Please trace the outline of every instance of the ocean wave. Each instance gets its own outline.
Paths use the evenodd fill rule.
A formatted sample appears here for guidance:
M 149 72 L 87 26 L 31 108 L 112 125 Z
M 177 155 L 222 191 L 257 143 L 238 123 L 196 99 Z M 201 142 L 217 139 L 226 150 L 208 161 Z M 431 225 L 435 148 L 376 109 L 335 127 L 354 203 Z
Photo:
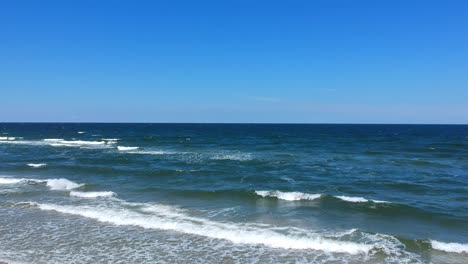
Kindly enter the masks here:
M 39 179 L 21 178 L 17 178 L 3 177 L 1 178 L 0 179 L 0 184 L 18 184 L 45 183 L 47 187 L 51 190 L 70 190 L 78 188 L 83 186 L 85 184 L 79 184 L 64 178 L 48 179 Z
M 38 168 L 47 166 L 47 164 L 45 163 L 28 163 L 27 166 L 35 168 Z
M 52 190 L 70 190 L 78 188 L 84 185 L 85 184 L 79 184 L 64 178 L 60 178 L 58 179 L 47 179 L 46 181 L 46 185 Z
M 131 147 L 121 146 L 117 146 L 117 148 L 119 151 L 123 151 L 136 150 L 140 148 L 138 147 Z
M 215 160 L 228 160 L 241 161 L 245 161 L 252 160 L 252 155 L 249 153 L 237 153 L 231 154 L 219 153 L 221 154 L 216 154 L 210 157 L 210 159 Z
M 17 137 L 0 137 L 0 141 L 13 141 L 17 139 Z
M 137 150 L 135 151 L 127 151 L 126 153 L 130 154 L 134 154 L 151 155 L 167 155 L 180 154 L 176 152 L 165 151 L 157 150 Z
M 340 199 L 344 201 L 351 202 L 357 202 L 357 203 L 362 202 L 366 202 L 383 203 L 389 203 L 389 202 L 378 200 L 370 200 L 362 197 L 358 197 L 340 196 L 333 196 L 336 198 Z
M 103 138 L 100 140 L 107 141 L 112 141 L 113 142 L 118 141 L 121 139 L 115 138 Z
M 53 144 L 70 146 L 74 146 L 93 145 L 103 145 L 107 143 L 104 141 L 93 141 L 75 140 L 53 140 L 49 139 L 49 140 L 44 139 L 44 141 L 50 142 L 54 142 Z
M 25 179 L 19 178 L 6 178 L 0 177 L 0 184 L 16 184 L 21 182 Z
M 282 200 L 290 201 L 307 200 L 313 200 L 321 198 L 322 194 L 312 194 L 297 192 L 291 192 L 271 191 L 255 191 L 256 194 L 263 197 L 273 197 Z
M 433 249 L 442 250 L 440 251 L 459 253 L 468 253 L 468 245 L 466 242 L 465 244 L 459 243 L 447 243 L 434 240 L 432 240 L 430 241 Z
M 83 134 L 87 132 L 81 131 L 76 132 L 79 134 Z
M 92 198 L 107 197 L 111 197 L 116 195 L 115 193 L 111 191 L 93 192 L 87 192 L 71 191 L 70 194 L 70 196 L 78 197 L 83 198 Z
M 0 140 L 0 143 L 6 144 L 4 143 L 23 145 L 42 146 L 65 147 L 95 147 L 93 148 L 100 147 L 98 148 L 111 147 L 108 145 L 116 143 L 114 141 L 96 141 L 74 140 L 67 140 L 55 138 L 48 138 L 50 139 L 34 140 L 12 140 L 4 141 Z
M 53 138 L 49 138 L 47 139 L 43 139 L 43 141 L 48 142 L 54 142 L 63 141 L 64 139 Z
M 50 204 L 30 203 L 42 210 L 53 211 L 68 214 L 77 215 L 103 222 L 118 225 L 130 225 L 150 229 L 169 230 L 216 239 L 228 240 L 234 243 L 263 245 L 274 248 L 295 249 L 303 249 L 318 250 L 326 252 L 333 252 L 353 254 L 367 254 L 370 250 L 374 248 L 374 245 L 341 240 L 329 238 L 325 238 L 316 233 L 309 232 L 303 229 L 300 235 L 297 230 L 291 234 L 284 233 L 284 229 L 276 229 L 272 226 L 264 225 L 260 226 L 245 224 L 228 223 L 218 222 L 203 218 L 190 216 L 176 207 L 161 205 L 146 205 L 126 203 L 126 207 L 120 206 L 115 207 L 93 206 L 77 206 Z
M 311 200 L 315 200 L 326 196 L 330 197 L 329 195 L 319 194 L 313 194 L 298 192 L 292 192 L 272 191 L 255 191 L 256 194 L 263 197 L 271 197 L 276 198 L 282 200 L 290 201 Z M 377 200 L 372 200 L 361 197 L 338 196 L 331 196 L 336 198 L 347 202 L 358 203 L 364 202 L 385 203 L 389 203 L 389 202 Z

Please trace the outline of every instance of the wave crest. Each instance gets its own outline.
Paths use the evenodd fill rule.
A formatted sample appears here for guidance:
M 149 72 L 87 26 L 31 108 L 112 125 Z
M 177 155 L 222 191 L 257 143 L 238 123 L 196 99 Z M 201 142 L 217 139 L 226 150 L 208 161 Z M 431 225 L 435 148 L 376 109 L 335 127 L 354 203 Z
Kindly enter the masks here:
M 314 200 L 319 198 L 323 195 L 319 194 L 310 194 L 298 192 L 291 192 L 271 191 L 255 191 L 256 194 L 263 197 L 274 197 L 278 199 L 289 201 L 308 200 Z
M 258 244 L 274 248 L 295 249 L 305 249 L 354 254 L 367 254 L 374 246 L 372 245 L 324 238 L 317 234 L 308 232 L 303 230 L 304 234 L 286 234 L 274 229 L 274 227 L 264 226 L 260 227 L 252 225 L 217 222 L 202 218 L 189 216 L 182 211 L 170 206 L 157 205 L 151 206 L 140 206 L 139 211 L 129 209 L 121 207 L 116 208 L 108 207 L 72 206 L 49 204 L 38 204 L 34 204 L 42 210 L 54 211 L 67 214 L 78 215 L 100 221 L 117 225 L 130 225 L 137 226 L 149 229 L 171 230 L 183 233 L 230 241 L 234 243 L 249 244 Z M 128 204 L 136 210 L 137 204 Z
M 115 193 L 111 191 L 93 192 L 87 192 L 71 191 L 70 194 L 70 196 L 83 198 L 92 198 L 107 197 L 111 197 L 116 195 Z
M 468 253 L 468 244 L 456 243 L 447 243 L 434 240 L 432 240 L 430 241 L 433 249 L 441 250 L 442 251 L 458 253 Z
M 133 147 L 121 146 L 117 146 L 117 148 L 119 151 L 123 151 L 136 150 L 140 148 L 138 147 Z
M 47 164 L 45 163 L 28 163 L 27 166 L 35 168 L 38 168 L 47 166 Z

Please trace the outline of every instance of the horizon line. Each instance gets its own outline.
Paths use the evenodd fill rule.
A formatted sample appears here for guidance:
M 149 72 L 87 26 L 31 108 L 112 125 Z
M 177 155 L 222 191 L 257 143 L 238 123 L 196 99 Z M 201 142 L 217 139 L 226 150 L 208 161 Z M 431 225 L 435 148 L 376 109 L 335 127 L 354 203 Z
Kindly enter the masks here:
M 366 122 L 362 123 L 332 122 L 293 122 L 289 123 L 285 122 L 126 122 L 98 121 L 86 121 L 82 122 L 72 121 L 0 121 L 0 124 L 205 124 L 214 125 L 218 124 L 247 125 L 463 125 L 461 126 L 468 125 L 468 123 L 374 123 Z

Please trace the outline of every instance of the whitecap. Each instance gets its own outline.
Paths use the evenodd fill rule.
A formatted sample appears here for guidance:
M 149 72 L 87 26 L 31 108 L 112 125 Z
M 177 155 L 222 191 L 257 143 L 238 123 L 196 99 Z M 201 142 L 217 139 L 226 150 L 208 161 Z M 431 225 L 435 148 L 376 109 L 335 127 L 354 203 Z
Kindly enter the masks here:
M 8 178 L 0 177 L 0 184 L 14 184 L 19 183 L 25 179 L 19 178 Z
M 448 252 L 461 253 L 468 253 L 468 243 L 463 244 L 461 243 L 450 243 L 442 242 L 434 240 L 432 240 L 430 241 L 433 249 L 435 249 Z
M 61 178 L 57 179 L 47 179 L 46 181 L 46 185 L 52 190 L 70 190 L 78 188 L 82 186 L 83 186 L 83 184 L 79 184 L 64 178 Z
M 131 147 L 121 146 L 117 146 L 117 148 L 119 151 L 123 151 L 136 150 L 140 148 L 138 147 Z
M 19 183 L 23 184 L 40 183 L 46 183 L 46 186 L 50 188 L 52 190 L 71 190 L 82 186 L 85 184 L 79 184 L 64 178 L 48 179 L 43 179 L 21 178 L 12 178 L 8 177 L 8 178 L 4 177 L 6 178 L 0 178 L 0 184 L 15 184 Z
M 62 144 L 77 145 L 100 145 L 105 144 L 105 141 L 92 141 L 74 140 L 64 140 L 60 141 L 57 141 Z
M 81 131 L 76 132 L 79 134 L 83 134 L 87 132 Z
M 138 151 L 129 151 L 125 153 L 131 154 L 135 154 L 150 155 L 161 155 L 178 154 L 175 152 L 164 151 L 158 150 L 148 150 L 142 151 L 136 150 Z
M 49 138 L 47 139 L 43 139 L 43 141 L 48 142 L 54 142 L 63 141 L 64 139 L 53 138 Z
M 0 137 L 0 141 L 13 141 L 17 139 L 16 137 Z
M 232 243 L 262 245 L 273 248 L 318 250 L 328 252 L 334 252 L 354 254 L 367 254 L 375 245 L 346 241 L 342 241 L 323 237 L 318 234 L 303 230 L 299 233 L 297 229 L 290 234 L 284 228 L 280 229 L 265 224 L 261 225 L 218 222 L 203 218 L 191 216 L 177 208 L 171 206 L 157 205 L 153 205 L 149 206 L 127 203 L 125 207 L 121 206 L 77 206 L 50 204 L 46 204 L 30 203 L 42 210 L 54 211 L 67 214 L 77 215 L 116 225 L 127 225 L 136 226 L 148 229 L 170 230 L 178 232 L 206 237 L 214 239 L 219 239 L 231 241 Z
M 357 203 L 362 202 L 366 202 L 383 203 L 387 203 L 389 202 L 377 200 L 371 200 L 361 197 L 357 197 L 339 196 L 333 196 L 344 201 Z
M 317 199 L 321 197 L 321 194 L 311 194 L 299 192 L 291 192 L 271 191 L 255 191 L 256 194 L 263 197 L 273 197 L 279 199 L 288 201 L 309 200 L 313 200 Z
M 110 197 L 115 196 L 115 193 L 111 191 L 93 192 L 87 192 L 71 191 L 70 194 L 70 196 L 78 197 L 83 198 L 91 198 L 106 197 Z
M 38 168 L 47 166 L 47 164 L 45 163 L 29 163 L 26 165 L 34 168 Z
M 76 140 L 72 140 L 56 139 L 50 138 L 52 139 L 43 139 L 43 142 L 46 142 L 48 145 L 56 147 L 100 147 L 106 144 L 106 141 L 94 141 Z
M 214 160 L 226 160 L 241 161 L 245 161 L 252 160 L 252 155 L 249 153 L 236 153 L 234 154 L 217 154 L 212 156 L 211 159 Z

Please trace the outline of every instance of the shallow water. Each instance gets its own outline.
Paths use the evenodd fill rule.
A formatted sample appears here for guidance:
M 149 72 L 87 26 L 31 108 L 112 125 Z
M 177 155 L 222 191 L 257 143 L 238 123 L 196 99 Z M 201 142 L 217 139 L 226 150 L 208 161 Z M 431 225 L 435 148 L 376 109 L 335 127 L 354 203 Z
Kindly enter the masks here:
M 191 124 L 4 124 L 0 125 L 0 255 L 0 261 L 27 263 L 139 262 L 204 263 L 273 263 L 282 262 L 305 263 L 465 263 L 468 258 L 468 126 L 402 125 L 287 125 Z

